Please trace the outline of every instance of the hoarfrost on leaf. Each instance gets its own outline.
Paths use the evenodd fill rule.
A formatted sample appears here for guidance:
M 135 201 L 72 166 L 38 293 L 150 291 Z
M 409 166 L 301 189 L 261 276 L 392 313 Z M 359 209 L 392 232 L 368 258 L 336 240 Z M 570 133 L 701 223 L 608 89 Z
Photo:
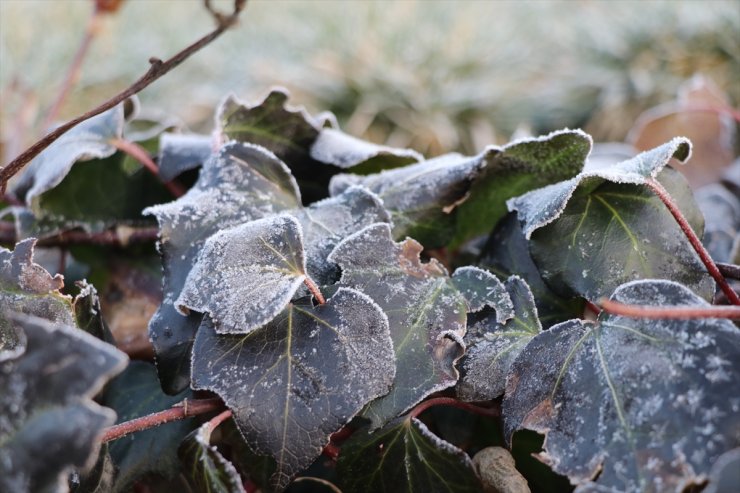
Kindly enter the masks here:
M 221 335 L 216 332 L 207 316 L 196 337 L 192 368 L 193 388 L 216 392 L 233 412 L 235 421 L 245 439 L 257 454 L 274 456 L 278 464 L 272 483 L 279 488 L 284 488 L 293 476 L 305 468 L 319 455 L 329 439 L 329 435 L 343 426 L 370 401 L 388 392 L 395 373 L 393 348 L 386 315 L 369 297 L 353 289 L 341 288 L 324 304 L 314 307 L 307 303 L 292 303 L 267 325 L 246 335 Z
M 282 311 L 306 278 L 306 268 L 301 224 L 293 217 L 286 214 L 253 221 L 217 232 L 207 240 L 195 265 L 188 275 L 180 295 L 174 304 L 180 310 L 192 310 L 208 314 L 218 333 L 246 334 L 264 325 Z
M 213 152 L 213 137 L 206 135 L 170 133 L 164 133 L 160 136 L 158 160 L 158 172 L 162 180 L 166 182 L 171 181 L 184 172 L 198 167 L 205 163 Z
M 435 260 L 423 264 L 419 257 L 423 246 L 410 238 L 398 244 L 392 240 L 390 225 L 376 224 L 367 227 L 342 241 L 329 256 L 329 260 L 338 264 L 342 270 L 340 285 L 354 288 L 370 296 L 387 315 L 396 355 L 396 378 L 390 393 L 371 403 L 362 414 L 372 420 L 374 428 L 380 427 L 413 406 L 431 393 L 454 385 L 459 375 L 454 365 L 464 352 L 462 341 L 465 331 L 467 302 L 450 280 L 444 267 Z
M 716 459 L 724 452 L 739 446 L 740 420 L 736 400 L 727 397 L 740 395 L 740 334 L 730 320 L 712 319 L 686 320 L 658 320 L 634 319 L 601 313 L 597 322 L 574 320 L 560 324 L 536 336 L 515 360 L 508 378 L 503 410 L 506 439 L 510 441 L 514 431 L 525 428 L 546 434 L 545 452 L 555 472 L 567 475 L 574 484 L 590 487 L 589 483 L 598 473 L 597 488 L 624 491 L 680 491 L 687 485 L 701 482 Z M 686 287 L 671 281 L 631 281 L 618 288 L 611 298 L 622 303 L 655 306 L 709 306 Z
M 514 315 L 512 301 L 503 283 L 495 276 L 486 270 L 472 266 L 465 266 L 455 270 L 451 278 L 452 283 L 465 298 L 468 304 L 468 313 L 478 312 L 487 306 L 495 310 L 498 322 L 503 323 Z

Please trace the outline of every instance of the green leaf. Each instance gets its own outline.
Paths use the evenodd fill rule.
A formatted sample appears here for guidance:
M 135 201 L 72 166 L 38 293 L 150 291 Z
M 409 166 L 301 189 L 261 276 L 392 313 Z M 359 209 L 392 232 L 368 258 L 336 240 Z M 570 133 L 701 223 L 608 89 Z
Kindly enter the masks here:
M 458 397 L 466 401 L 486 401 L 500 397 L 504 392 L 507 375 L 514 360 L 530 341 L 542 331 L 533 296 L 526 282 L 517 276 L 511 276 L 505 284 L 514 308 L 514 315 L 504 323 L 500 322 L 497 315 L 490 310 L 468 315 L 468 331 L 464 339 L 467 349 L 465 356 L 461 360 L 460 366 L 462 375 L 456 388 Z
M 387 392 L 394 377 L 394 359 L 387 319 L 382 310 L 365 295 L 347 288 L 340 288 L 325 304 L 314 307 L 305 303 L 292 303 L 265 327 L 245 335 L 219 335 L 207 318 L 198 332 L 193 351 L 193 388 L 216 392 L 234 413 L 234 418 L 243 436 L 257 454 L 274 456 L 278 464 L 272 482 L 279 488 L 284 488 L 292 477 L 310 464 L 320 453 L 332 433 L 342 427 L 369 401 Z
M 523 279 L 529 286 L 534 298 L 540 321 L 545 328 L 557 323 L 580 316 L 583 312 L 583 300 L 579 298 L 564 298 L 554 293 L 543 279 L 529 252 L 529 243 L 524 237 L 516 213 L 509 213 L 496 227 L 483 248 L 480 256 L 479 265 L 493 272 L 503 279 L 515 274 Z
M 303 233 L 299 222 L 293 216 L 281 215 L 253 221 L 218 232 L 207 240 L 202 250 L 198 261 L 190 272 L 175 305 L 187 314 L 187 309 L 207 313 L 217 332 L 223 334 L 246 334 L 266 324 L 284 309 L 306 277 L 306 266 L 303 244 Z
M 341 486 L 345 491 L 360 492 L 390 492 L 394 493 L 415 492 L 443 493 L 482 492 L 482 486 L 474 470 L 473 464 L 465 452 L 436 436 L 418 419 L 402 419 L 370 434 L 361 429 L 343 444 L 337 467 Z
M 14 355 L 0 354 L 0 467 L 0 490 L 10 492 L 65 491 L 67 477 L 73 468 L 91 467 L 97 456 L 99 440 L 104 428 L 114 422 L 115 416 L 111 410 L 100 407 L 91 400 L 107 380 L 124 369 L 127 359 L 126 355 L 86 333 L 65 325 L 55 324 L 39 318 L 19 314 L 8 317 L 24 342 L 23 348 Z
M 215 446 L 210 443 L 212 431 L 209 423 L 205 423 L 192 433 L 183 441 L 178 450 L 179 457 L 187 474 L 188 479 L 195 491 L 222 493 L 245 493 L 241 477 L 232 463 L 225 459 Z
M 74 320 L 71 297 L 64 295 L 60 292 L 64 285 L 62 276 L 58 275 L 52 277 L 43 267 L 33 262 L 35 239 L 28 239 L 18 243 L 13 251 L 0 247 L 0 359 L 18 354 L 22 350 L 21 339 L 12 322 L 5 315 L 14 312 L 24 313 L 67 325 L 74 325 Z
M 148 473 L 156 473 L 168 480 L 179 474 L 179 461 L 176 450 L 180 443 L 196 426 L 192 420 L 182 420 L 176 422 L 142 431 L 115 440 L 109 444 L 110 454 L 118 471 L 115 486 L 110 492 L 129 492 L 136 480 Z M 163 393 L 157 376 L 155 367 L 149 363 L 141 361 L 132 361 L 124 372 L 110 382 L 105 391 L 102 402 L 118 414 L 117 424 L 167 409 L 187 398 L 192 398 L 192 391 L 186 390 L 175 396 L 169 396 Z
M 459 375 L 454 365 L 464 352 L 462 338 L 465 333 L 467 302 L 451 282 L 444 267 L 437 260 L 421 263 L 419 256 L 423 246 L 410 238 L 399 244 L 393 242 L 389 224 L 375 224 L 367 227 L 340 243 L 330 255 L 329 260 L 338 264 L 342 269 L 341 285 L 359 290 L 371 297 L 387 315 L 396 356 L 396 378 L 389 394 L 371 403 L 363 414 L 372 420 L 375 428 L 383 425 L 413 406 L 431 393 L 454 385 Z
M 597 322 L 574 320 L 560 324 L 536 336 L 514 362 L 507 384 L 503 405 L 505 431 L 508 441 L 515 430 L 525 428 L 546 434 L 544 459 L 559 473 L 567 475 L 574 484 L 585 485 L 598 476 L 596 486 L 613 491 L 675 491 L 692 484 L 700 484 L 718 455 L 739 445 L 740 414 L 740 333 L 731 321 L 718 319 L 672 320 L 635 319 L 601 313 Z M 622 303 L 665 307 L 676 306 L 707 307 L 707 303 L 685 287 L 671 281 L 633 281 L 618 288 L 611 298 Z
M 337 195 L 352 185 L 363 185 L 378 195 L 391 214 L 394 226 L 393 233 L 395 238 L 414 237 L 430 249 L 447 244 L 455 228 L 455 208 L 466 199 L 473 183 L 480 175 L 486 164 L 485 153 L 474 157 L 466 157 L 455 154 L 446 155 L 419 163 L 366 176 L 344 174 L 335 176 L 330 183 L 330 191 L 332 195 Z
M 274 214 L 300 205 L 300 194 L 296 183 L 287 167 L 273 155 L 258 147 L 234 143 L 226 145 L 205 163 L 198 181 L 184 196 L 173 202 L 148 208 L 143 212 L 155 215 L 160 225 L 160 237 L 164 268 L 164 298 L 162 304 L 150 322 L 149 330 L 157 356 L 158 368 L 165 390 L 169 393 L 177 393 L 189 385 L 190 351 L 201 316 L 195 314 L 185 317 L 176 312 L 174 304 L 195 261 L 206 240 L 213 234 L 222 229 Z
M 184 172 L 201 166 L 206 162 L 213 152 L 212 137 L 206 135 L 190 134 L 164 133 L 160 136 L 159 145 L 158 163 L 159 175 L 163 181 L 171 181 Z
M 590 136 L 582 131 L 566 129 L 554 132 L 545 136 L 512 142 L 500 148 L 492 147 L 484 151 L 486 163 L 484 171 L 471 188 L 469 198 L 461 204 L 458 211 L 455 237 L 452 243 L 455 246 L 474 236 L 488 233 L 507 212 L 506 200 L 534 189 L 573 177 L 581 171 L 593 144 Z

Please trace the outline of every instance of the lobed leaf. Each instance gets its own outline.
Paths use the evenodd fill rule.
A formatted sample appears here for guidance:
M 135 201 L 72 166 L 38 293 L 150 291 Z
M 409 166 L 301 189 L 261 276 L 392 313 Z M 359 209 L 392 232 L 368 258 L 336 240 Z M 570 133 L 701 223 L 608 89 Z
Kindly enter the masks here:
M 352 289 L 340 288 L 325 304 L 314 307 L 309 304 L 290 303 L 283 312 L 264 327 L 245 335 L 218 335 L 208 317 L 197 333 L 194 349 L 192 378 L 194 388 L 214 391 L 219 395 L 233 412 L 235 421 L 245 439 L 257 454 L 273 456 L 278 464 L 272 482 L 279 488 L 284 488 L 292 477 L 310 464 L 320 453 L 332 433 L 344 425 L 369 401 L 387 392 L 393 380 L 394 371 L 392 342 L 388 330 L 388 321 L 382 310 L 366 296 Z
M 374 429 L 381 426 L 413 406 L 431 393 L 454 385 L 459 377 L 454 365 L 464 352 L 462 337 L 465 332 L 466 300 L 452 284 L 444 267 L 435 260 L 423 264 L 418 257 L 423 247 L 411 238 L 397 244 L 392 241 L 390 226 L 386 224 L 376 224 L 367 227 L 344 240 L 329 256 L 329 260 L 338 264 L 342 270 L 340 285 L 360 290 L 374 300 L 387 315 L 396 356 L 396 376 L 391 392 L 370 404 L 363 414 L 372 420 Z
M 456 389 L 458 398 L 465 401 L 483 401 L 492 400 L 499 397 L 504 393 L 507 375 L 514 360 L 534 337 L 542 331 L 534 299 L 527 283 L 517 276 L 511 276 L 505 283 L 506 289 L 513 305 L 513 317 L 504 322 L 491 310 L 486 310 L 478 314 L 468 314 L 468 330 L 464 340 L 467 350 L 460 363 L 462 375 Z
M 514 362 L 508 380 L 503 405 L 505 432 L 509 442 L 515 429 L 528 428 L 546 434 L 544 459 L 557 472 L 567 475 L 573 483 L 583 487 L 623 491 L 680 491 L 691 485 L 700 484 L 719 454 L 738 446 L 740 395 L 740 334 L 730 321 L 717 319 L 681 320 L 657 320 L 635 319 L 601 313 L 597 322 L 574 320 L 560 324 L 536 336 Z M 611 298 L 622 303 L 657 306 L 709 306 L 686 287 L 671 281 L 631 281 L 618 288 Z
M 455 270 L 451 278 L 452 283 L 467 301 L 467 309 L 468 313 L 478 312 L 488 306 L 496 311 L 497 320 L 502 323 L 514 316 L 512 301 L 504 284 L 488 271 L 472 266 L 465 266 Z
M 420 421 L 414 418 L 400 420 L 370 434 L 359 430 L 343 445 L 337 466 L 341 487 L 351 492 L 387 492 L 398 493 L 422 491 L 427 492 L 479 492 L 483 490 L 471 461 L 465 452 L 436 436 Z
M 167 182 L 172 180 L 184 172 L 201 166 L 206 162 L 213 152 L 212 138 L 208 135 L 168 133 L 163 133 L 160 137 L 159 143 L 158 168 L 161 179 Z
M 16 315 L 8 317 L 18 332 L 23 334 L 24 347 L 14 355 L 0 360 L 0 490 L 10 492 L 65 491 L 68 475 L 72 469 L 90 467 L 95 459 L 102 430 L 114 421 L 115 415 L 111 410 L 100 407 L 91 400 L 107 380 L 124 368 L 127 360 L 126 355 L 82 331 L 27 315 Z

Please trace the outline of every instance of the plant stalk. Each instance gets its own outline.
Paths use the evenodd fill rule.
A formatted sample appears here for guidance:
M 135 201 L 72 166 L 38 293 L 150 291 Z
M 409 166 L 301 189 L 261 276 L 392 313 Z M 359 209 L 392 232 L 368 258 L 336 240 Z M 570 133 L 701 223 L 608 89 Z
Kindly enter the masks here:
M 680 319 L 684 320 L 695 319 L 720 318 L 727 319 L 740 319 L 740 307 L 732 306 L 690 307 L 661 307 L 637 305 L 630 305 L 607 299 L 602 299 L 599 303 L 603 310 L 611 314 L 636 318 L 659 319 Z

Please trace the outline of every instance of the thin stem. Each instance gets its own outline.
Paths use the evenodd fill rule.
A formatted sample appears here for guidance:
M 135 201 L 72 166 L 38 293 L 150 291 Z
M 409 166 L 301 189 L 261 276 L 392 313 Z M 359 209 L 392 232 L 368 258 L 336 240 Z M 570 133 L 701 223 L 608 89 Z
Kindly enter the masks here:
M 648 179 L 645 184 L 652 189 L 666 206 L 674 217 L 694 249 L 706 267 L 709 273 L 715 280 L 727 297 L 731 304 L 736 305 L 740 305 L 740 298 L 730 286 L 707 251 L 702 244 L 700 240 L 689 224 L 668 192 L 656 179 Z
M 601 312 L 601 308 L 600 307 L 589 300 L 584 300 L 585 302 L 585 306 L 597 316 Z
M 717 262 L 716 264 L 719 270 L 725 278 L 733 279 L 736 280 L 740 280 L 740 265 L 731 264 L 727 263 L 721 263 Z
M 209 420 L 206 424 L 211 432 L 226 420 L 232 417 L 232 411 L 228 409 Z
M 483 407 L 448 397 L 437 397 L 422 402 L 409 412 L 408 419 L 416 418 L 422 413 L 431 407 L 437 406 L 439 405 L 453 407 L 465 410 L 478 415 L 488 417 L 499 417 L 501 413 L 500 405 L 495 405 L 491 407 Z
M 84 60 L 94 39 L 99 31 L 102 13 L 100 9 L 95 6 L 90 17 L 82 40 L 69 67 L 65 78 L 55 100 L 48 111 L 42 125 L 44 130 L 50 127 L 57 118 L 64 103 L 79 78 Z
M 635 305 L 630 305 L 606 299 L 603 299 L 599 302 L 605 312 L 613 314 L 636 318 L 659 319 L 704 319 L 709 318 L 740 319 L 740 307 L 732 306 L 688 307 L 662 307 Z
M 158 165 L 154 162 L 145 149 L 136 143 L 119 138 L 115 138 L 108 141 L 111 145 L 135 159 L 156 177 L 160 179 Z M 168 189 L 173 196 L 180 197 L 185 194 L 185 189 L 177 183 L 173 182 L 163 182 L 164 186 Z
M 304 284 L 306 285 L 308 289 L 311 293 L 321 305 L 325 304 L 325 299 L 319 289 L 317 285 L 307 275 L 304 280 Z
M 60 126 L 42 138 L 17 157 L 0 171 L 0 193 L 5 193 L 8 181 L 30 161 L 69 130 L 84 121 L 114 107 L 147 87 L 152 83 L 179 65 L 193 54 L 210 43 L 217 38 L 225 31 L 236 23 L 239 15 L 246 5 L 246 0 L 234 0 L 234 11 L 229 17 L 222 14 L 214 15 L 218 22 L 217 28 L 166 61 L 155 58 L 150 58 L 150 68 L 143 76 L 126 89 L 97 107 L 74 119 Z M 207 8 L 213 13 L 209 1 L 205 1 Z
M 119 226 L 114 229 L 93 233 L 77 230 L 63 232 L 53 236 L 41 239 L 37 242 L 37 246 L 64 246 L 82 244 L 126 247 L 128 244 L 153 242 L 158 239 L 159 231 L 157 227 L 145 227 L 137 228 L 125 226 Z M 18 241 L 14 226 L 6 222 L 0 222 L 0 244 L 14 244 Z
M 135 432 L 141 431 L 170 422 L 223 409 L 224 405 L 220 399 L 214 398 L 215 399 L 187 400 L 187 399 L 169 409 L 138 418 L 109 427 L 105 432 L 102 438 L 103 443 L 118 439 Z

